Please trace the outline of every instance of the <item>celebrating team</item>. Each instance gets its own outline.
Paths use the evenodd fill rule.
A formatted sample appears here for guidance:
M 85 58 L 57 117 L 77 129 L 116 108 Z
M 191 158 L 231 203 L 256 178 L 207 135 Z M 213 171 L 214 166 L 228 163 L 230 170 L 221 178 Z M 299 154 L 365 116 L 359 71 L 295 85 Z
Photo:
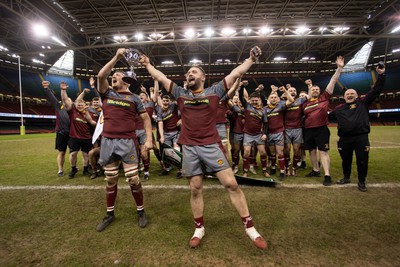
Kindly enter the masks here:
M 125 73 L 120 71 L 113 72 L 110 86 L 107 80 L 116 63 L 124 57 L 125 48 L 118 49 L 115 55 L 98 73 L 98 90 L 101 98 L 103 115 L 98 121 L 99 113 L 86 111 L 84 101 L 79 98 L 73 103 L 66 93 L 68 85 L 61 83 L 63 105 L 58 105 L 58 110 L 64 110 L 59 106 L 65 106 L 70 122 L 69 139 L 71 167 L 70 179 L 77 173 L 76 158 L 78 151 L 82 150 L 84 161 L 84 174 L 88 174 L 89 156 L 91 149 L 97 149 L 98 163 L 103 167 L 106 181 L 106 215 L 96 228 L 101 232 L 115 220 L 114 206 L 118 188 L 119 169 L 121 165 L 136 204 L 139 227 L 145 227 L 148 222 L 144 209 L 143 190 L 139 176 L 140 169 L 138 164 L 140 157 L 144 168 L 143 180 L 148 180 L 150 159 L 148 149 L 154 149 L 162 170 L 161 174 L 168 174 L 172 167 L 161 160 L 151 129 L 151 118 L 157 117 L 158 140 L 182 152 L 182 170 L 178 169 L 177 178 L 188 177 L 191 191 L 190 201 L 196 230 L 189 242 L 190 247 L 198 247 L 205 234 L 203 213 L 204 205 L 202 190 L 204 173 L 214 173 L 228 192 L 231 202 L 240 216 L 246 233 L 257 248 L 264 249 L 268 246 L 255 227 L 244 195 L 237 183 L 233 173 L 238 172 L 239 158 L 242 150 L 243 164 L 243 176 L 247 177 L 248 170 L 255 173 L 256 153 L 260 154 L 263 175 L 268 178 L 276 172 L 276 161 L 278 157 L 279 178 L 283 181 L 287 175 L 296 176 L 298 167 L 302 162 L 301 148 L 309 150 L 312 167 L 308 177 L 320 177 L 319 159 L 324 169 L 323 186 L 331 185 L 329 149 L 328 106 L 330 97 L 344 65 L 344 59 L 339 56 L 336 61 L 337 69 L 324 91 L 307 79 L 308 93 L 303 97 L 297 97 L 297 90 L 290 85 L 278 87 L 271 86 L 272 92 L 267 96 L 262 84 L 248 96 L 246 88 L 247 81 L 241 79 L 261 54 L 261 50 L 257 46 L 250 51 L 250 57 L 219 82 L 205 89 L 206 74 L 200 66 L 193 66 L 187 71 L 185 86 L 179 86 L 154 67 L 147 56 L 142 55 L 140 61 L 156 83 L 149 96 L 143 87 L 139 96 L 130 92 L 128 83 L 124 82 Z M 385 68 L 377 68 L 379 79 L 365 100 L 359 99 L 356 91 L 352 89 L 346 91 L 345 96 L 346 103 L 336 109 L 330 116 L 338 120 L 340 141 L 340 152 L 343 162 L 344 178 L 338 184 L 350 183 L 350 176 L 352 153 L 356 152 L 360 191 L 366 191 L 365 180 L 368 167 L 368 151 L 364 151 L 369 145 L 368 108 L 381 91 L 384 83 Z M 56 146 L 58 150 L 59 176 L 63 174 L 63 160 L 69 135 L 65 129 L 57 132 Z M 96 122 L 104 125 L 100 140 L 93 148 L 91 140 L 91 127 L 96 126 Z M 226 121 L 217 119 L 218 110 L 229 119 L 231 128 L 228 142 Z M 229 140 L 232 150 L 232 166 L 226 157 Z M 162 85 L 166 94 L 159 96 L 158 82 Z M 353 136 L 361 136 L 363 141 L 360 146 Z M 359 123 L 361 116 L 363 131 L 353 126 Z M 94 163 L 92 168 L 96 178 L 98 166 Z M 293 146 L 293 159 L 289 160 L 291 148 Z M 48 88 L 49 84 L 43 81 L 43 87 Z M 354 124 L 345 119 L 353 118 Z

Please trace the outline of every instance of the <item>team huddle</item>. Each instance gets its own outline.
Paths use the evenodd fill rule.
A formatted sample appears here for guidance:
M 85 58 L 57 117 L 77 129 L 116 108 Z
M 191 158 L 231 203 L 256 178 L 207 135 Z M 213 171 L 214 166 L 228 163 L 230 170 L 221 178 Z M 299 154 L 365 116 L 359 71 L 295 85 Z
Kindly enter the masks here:
M 328 113 L 329 100 L 344 65 L 344 58 L 336 57 L 337 69 L 323 93 L 310 79 L 305 82 L 308 92 L 299 92 L 289 84 L 281 87 L 271 86 L 271 93 L 267 96 L 264 86 L 260 85 L 248 95 L 248 82 L 241 79 L 261 54 L 260 48 L 254 47 L 246 60 L 220 81 L 204 89 L 206 78 L 204 70 L 199 66 L 193 66 L 186 72 L 186 80 L 181 87 L 154 67 L 146 55 L 141 55 L 140 62 L 154 79 L 154 86 L 147 92 L 143 86 L 138 95 L 129 90 L 130 84 L 124 81 L 125 73 L 119 70 L 113 73 L 110 84 L 107 79 L 118 61 L 124 58 L 125 48 L 119 48 L 115 56 L 98 72 L 97 89 L 92 78 L 89 83 L 96 95 L 89 107 L 85 107 L 84 95 L 90 90 L 86 88 L 73 103 L 67 94 L 68 84 L 61 82 L 62 102 L 58 102 L 49 88 L 49 82 L 42 83 L 51 102 L 56 110 L 56 137 L 57 161 L 59 169 L 58 176 L 64 176 L 63 167 L 66 149 L 69 145 L 71 169 L 68 177 L 73 178 L 77 172 L 77 154 L 81 149 L 83 157 L 83 173 L 94 179 L 104 172 L 106 183 L 106 215 L 96 228 L 100 233 L 115 220 L 114 207 L 118 189 L 118 180 L 121 167 L 136 204 L 139 227 L 146 227 L 148 221 L 144 208 L 142 181 L 149 180 L 150 159 L 149 150 L 153 149 L 161 169 L 160 175 L 168 174 L 173 167 L 162 159 L 156 141 L 179 150 L 182 155 L 182 163 L 176 174 L 177 178 L 188 177 L 191 193 L 190 202 L 196 231 L 189 240 L 190 247 L 197 248 L 205 234 L 205 225 L 203 216 L 204 204 L 202 191 L 204 174 L 213 172 L 228 192 L 231 202 L 239 214 L 246 233 L 258 249 L 266 249 L 267 243 L 255 227 L 244 195 L 233 175 L 239 172 L 246 178 L 249 172 L 256 174 L 255 166 L 259 157 L 264 178 L 277 174 L 280 180 L 297 175 L 297 169 L 304 164 L 303 151 L 309 149 L 312 168 L 307 177 L 320 177 L 320 163 L 324 171 L 323 186 L 332 185 L 330 171 L 328 118 L 338 121 L 339 151 L 342 158 L 343 178 L 336 183 L 341 184 L 350 183 L 350 176 L 353 151 L 357 154 L 358 190 L 366 191 L 365 179 L 367 174 L 369 146 L 368 136 L 369 130 L 368 108 L 382 90 L 385 78 L 385 67 L 377 67 L 378 80 L 365 98 L 359 98 L 355 89 L 348 89 L 344 95 L 345 103 Z M 93 138 L 94 130 L 100 123 L 103 129 L 99 138 Z M 152 135 L 152 118 L 157 121 L 157 138 Z M 239 170 L 241 156 L 243 169 Z M 161 96 L 162 86 L 166 92 Z M 139 159 L 143 169 L 139 169 Z

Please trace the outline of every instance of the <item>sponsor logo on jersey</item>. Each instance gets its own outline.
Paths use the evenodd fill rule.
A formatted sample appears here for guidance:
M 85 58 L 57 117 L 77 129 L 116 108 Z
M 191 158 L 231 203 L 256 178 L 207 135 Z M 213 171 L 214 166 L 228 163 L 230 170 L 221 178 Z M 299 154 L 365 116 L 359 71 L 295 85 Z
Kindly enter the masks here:
M 356 108 L 357 105 L 355 104 L 351 104 L 349 108 L 350 109 L 352 109 Z
M 135 159 L 135 155 L 132 154 L 130 157 L 131 160 L 134 160 Z
M 295 106 L 287 108 L 287 110 L 291 111 L 292 110 L 296 110 L 300 108 L 300 106 Z
M 107 99 L 107 105 L 109 105 L 121 107 L 128 107 L 129 109 L 130 105 L 130 104 L 124 101 L 115 100 L 111 99 Z M 128 95 L 127 97 L 129 97 Z
M 319 104 L 317 103 L 306 107 L 304 110 L 306 110 L 317 107 Z
M 184 101 L 184 105 L 194 105 L 192 106 L 200 105 L 204 104 L 209 105 L 209 99 L 195 99 L 191 100 L 186 100 Z
M 218 159 L 217 163 L 219 164 L 217 165 L 223 165 L 224 163 L 225 162 L 221 159 Z
M 87 124 L 87 121 L 84 120 L 78 117 L 74 119 L 76 120 L 74 121 L 76 121 Z
M 250 115 L 256 118 L 257 119 L 261 120 L 262 119 L 262 115 L 256 112 L 250 112 Z
M 278 116 L 279 114 L 279 112 L 275 112 L 267 114 L 267 118 L 268 117 Z
M 161 120 L 165 121 L 171 118 L 173 115 L 174 114 L 170 113 Z

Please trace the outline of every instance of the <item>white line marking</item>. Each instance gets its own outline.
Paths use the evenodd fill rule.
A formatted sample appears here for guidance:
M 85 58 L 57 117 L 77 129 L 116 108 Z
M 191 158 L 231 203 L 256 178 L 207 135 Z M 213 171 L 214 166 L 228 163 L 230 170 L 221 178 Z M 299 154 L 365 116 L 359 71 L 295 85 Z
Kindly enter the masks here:
M 0 186 L 0 191 L 11 190 L 61 190 L 104 190 L 105 186 L 89 186 L 81 185 L 77 186 L 66 185 L 62 186 Z M 302 188 L 306 189 L 313 188 L 342 188 L 357 187 L 357 184 L 334 185 L 327 187 L 320 184 L 289 184 L 277 183 L 277 188 Z M 189 190 L 189 186 L 185 185 L 143 185 L 143 189 L 180 189 Z M 400 188 L 400 183 L 376 183 L 370 184 L 366 183 L 368 188 Z M 224 189 L 223 185 L 208 185 L 203 187 L 205 189 Z M 129 189 L 129 186 L 123 185 L 118 188 L 125 189 Z M 249 188 L 254 186 L 241 185 L 241 187 Z

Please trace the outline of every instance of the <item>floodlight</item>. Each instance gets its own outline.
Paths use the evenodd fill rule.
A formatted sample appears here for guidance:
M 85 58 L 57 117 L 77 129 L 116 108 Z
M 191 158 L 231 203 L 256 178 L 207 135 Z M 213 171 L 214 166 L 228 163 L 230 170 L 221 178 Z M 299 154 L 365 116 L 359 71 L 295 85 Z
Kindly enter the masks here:
M 160 63 L 166 65 L 170 65 L 174 64 L 174 61 L 168 60 L 166 60 L 162 62 Z
M 214 30 L 211 28 L 206 28 L 204 31 L 205 36 L 210 37 L 214 34 Z
M 298 34 L 301 34 L 302 35 L 310 31 L 310 28 L 309 28 L 305 26 L 301 26 L 299 27 L 294 31 Z
M 34 24 L 33 25 L 33 30 L 35 35 L 39 37 L 48 37 L 50 33 L 49 34 L 49 30 L 44 24 L 40 23 L 36 23 Z
M 190 63 L 195 64 L 203 63 L 202 62 L 202 60 L 194 59 L 190 61 Z
M 134 35 L 135 38 L 140 41 L 140 39 L 141 41 L 144 37 L 142 33 L 138 33 Z
M 248 34 L 251 33 L 252 30 L 249 28 L 244 28 L 243 31 L 244 34 Z
M 277 56 L 279 57 L 276 57 L 272 60 L 277 61 L 284 61 L 288 59 L 283 57 Z
M 260 34 L 265 35 L 270 33 L 274 30 L 273 29 L 265 26 L 261 28 L 259 32 Z
M 343 26 L 344 27 L 335 27 L 334 30 L 336 32 L 341 32 L 349 30 L 351 28 L 347 27 Z
M 197 33 L 193 30 L 195 29 L 189 28 L 191 29 L 187 29 L 185 32 L 185 36 L 189 39 L 194 38 L 196 34 Z
M 237 32 L 233 29 L 229 27 L 225 27 L 227 28 L 223 28 L 221 32 L 223 35 L 228 36 L 232 35 Z

